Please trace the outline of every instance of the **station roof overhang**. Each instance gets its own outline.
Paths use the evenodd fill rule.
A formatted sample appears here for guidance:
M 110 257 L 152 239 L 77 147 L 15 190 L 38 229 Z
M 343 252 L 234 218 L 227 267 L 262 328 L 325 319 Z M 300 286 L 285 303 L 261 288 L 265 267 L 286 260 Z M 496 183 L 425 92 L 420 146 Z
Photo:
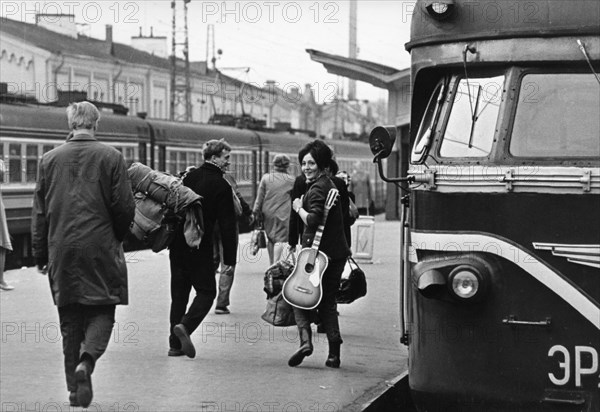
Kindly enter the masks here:
M 403 90 L 405 84 L 410 81 L 410 68 L 399 70 L 391 67 L 376 63 L 327 53 L 312 49 L 306 49 L 312 60 L 322 64 L 329 73 L 372 84 L 373 86 L 389 90 Z

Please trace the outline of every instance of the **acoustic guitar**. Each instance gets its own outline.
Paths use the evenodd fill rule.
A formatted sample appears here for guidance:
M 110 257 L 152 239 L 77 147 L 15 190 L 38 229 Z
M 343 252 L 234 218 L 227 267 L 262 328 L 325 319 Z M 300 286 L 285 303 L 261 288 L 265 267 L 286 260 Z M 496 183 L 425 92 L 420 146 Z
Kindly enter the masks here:
M 339 194 L 338 189 L 330 189 L 325 202 L 323 221 L 318 227 L 311 247 L 302 249 L 297 258 L 296 264 L 291 275 L 285 281 L 282 290 L 282 294 L 285 300 L 291 305 L 299 308 L 308 310 L 313 309 L 318 306 L 322 298 L 322 284 L 321 282 L 323 274 L 327 268 L 329 260 L 327 256 L 319 250 L 320 243 L 330 209 L 334 206 Z

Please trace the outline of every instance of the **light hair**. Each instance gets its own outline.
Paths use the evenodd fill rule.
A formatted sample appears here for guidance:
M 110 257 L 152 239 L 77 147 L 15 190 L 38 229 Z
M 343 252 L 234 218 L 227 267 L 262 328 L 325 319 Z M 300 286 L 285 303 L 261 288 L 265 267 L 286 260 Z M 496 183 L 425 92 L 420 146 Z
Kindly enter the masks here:
M 210 160 L 213 155 L 220 157 L 223 151 L 231 151 L 231 146 L 223 139 L 213 139 L 208 141 L 204 144 L 202 149 L 203 155 L 204 160 Z
M 83 101 L 84 102 L 71 103 L 66 109 L 68 124 L 71 130 L 84 129 L 95 130 L 100 117 L 100 113 L 96 106 L 89 102 Z

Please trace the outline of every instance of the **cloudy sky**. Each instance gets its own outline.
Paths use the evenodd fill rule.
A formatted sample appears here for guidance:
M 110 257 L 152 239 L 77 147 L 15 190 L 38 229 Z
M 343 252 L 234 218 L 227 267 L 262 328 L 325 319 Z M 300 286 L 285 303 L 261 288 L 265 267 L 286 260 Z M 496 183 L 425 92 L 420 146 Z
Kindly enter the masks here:
M 214 48 L 223 50 L 216 64 L 224 73 L 244 81 L 262 84 L 267 80 L 274 80 L 283 85 L 291 83 L 312 85 L 319 101 L 326 101 L 333 96 L 334 86 L 347 88 L 338 77 L 328 74 L 322 65 L 312 61 L 305 49 L 310 48 L 338 55 L 348 56 L 349 22 L 349 1 L 284 0 L 276 1 L 208 1 L 192 0 L 188 6 L 190 60 L 205 60 L 207 55 L 207 32 L 210 25 L 214 28 Z M 151 26 L 155 36 L 167 36 L 169 51 L 172 28 L 171 0 L 139 1 L 113 0 L 79 1 L 14 1 L 4 0 L 0 3 L 2 16 L 33 23 L 35 12 L 73 14 L 82 32 L 93 37 L 104 39 L 106 23 L 113 25 L 114 40 L 129 45 L 131 37 L 139 35 L 140 27 L 144 36 L 149 35 Z M 357 0 L 357 15 L 358 58 L 372 61 L 401 69 L 408 67 L 410 62 L 409 55 L 404 49 L 404 44 L 409 40 L 410 22 L 414 1 L 379 1 Z M 387 92 L 359 82 L 357 98 L 374 100 L 387 97 Z M 183 28 L 183 0 L 176 0 L 179 19 Z M 213 41 L 208 46 L 210 60 Z

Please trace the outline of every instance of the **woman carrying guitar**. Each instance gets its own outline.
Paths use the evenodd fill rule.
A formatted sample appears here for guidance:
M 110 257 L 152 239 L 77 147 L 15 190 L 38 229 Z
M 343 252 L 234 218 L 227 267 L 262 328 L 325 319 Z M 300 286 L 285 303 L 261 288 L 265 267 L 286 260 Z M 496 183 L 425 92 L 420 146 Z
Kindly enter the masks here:
M 332 159 L 332 151 L 322 140 L 314 140 L 303 147 L 299 152 L 299 158 L 302 172 L 306 178 L 307 188 L 305 195 L 293 200 L 292 207 L 304 224 L 304 231 L 302 235 L 302 248 L 310 248 L 313 244 L 319 226 L 324 225 L 318 249 L 328 257 L 328 263 L 325 271 L 322 276 L 322 297 L 317 307 L 320 319 L 325 330 L 329 345 L 329 354 L 326 362 L 326 366 L 339 369 L 340 363 L 340 347 L 342 343 L 336 307 L 336 293 L 339 288 L 340 280 L 347 258 L 351 253 L 344 235 L 344 224 L 340 201 L 328 209 L 329 213 L 326 213 L 326 201 L 331 189 L 335 189 L 335 185 L 328 176 L 326 170 L 330 166 Z M 294 307 L 295 320 L 299 330 L 300 342 L 300 348 L 289 358 L 288 365 L 293 367 L 299 365 L 305 357 L 311 355 L 313 351 L 310 310 Z

